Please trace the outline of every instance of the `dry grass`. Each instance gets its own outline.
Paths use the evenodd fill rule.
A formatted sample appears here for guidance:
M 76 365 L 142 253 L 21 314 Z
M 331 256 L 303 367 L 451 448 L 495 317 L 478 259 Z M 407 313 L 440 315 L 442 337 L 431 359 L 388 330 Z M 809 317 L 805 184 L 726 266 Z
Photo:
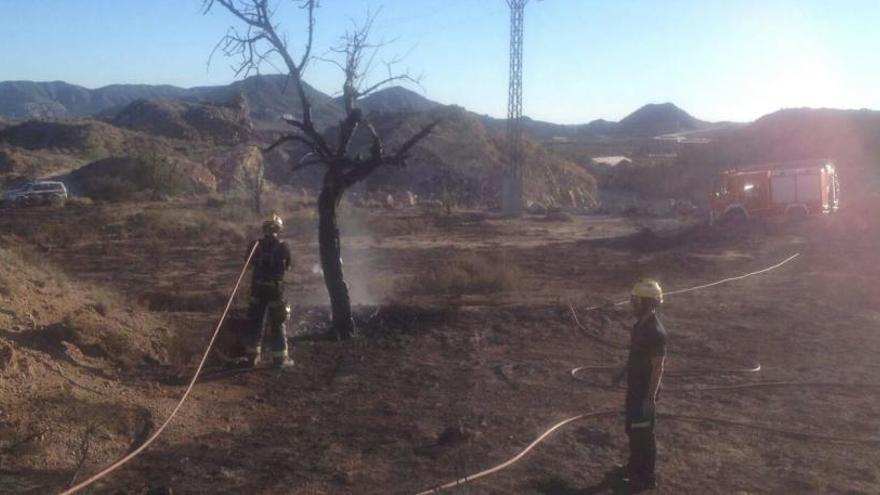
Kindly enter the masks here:
M 456 253 L 446 260 L 426 268 L 424 272 L 413 278 L 409 283 L 411 291 L 418 294 L 454 295 L 496 293 L 515 289 L 520 285 L 522 278 L 522 270 L 515 265 L 507 262 L 500 256 L 489 254 L 463 253 Z

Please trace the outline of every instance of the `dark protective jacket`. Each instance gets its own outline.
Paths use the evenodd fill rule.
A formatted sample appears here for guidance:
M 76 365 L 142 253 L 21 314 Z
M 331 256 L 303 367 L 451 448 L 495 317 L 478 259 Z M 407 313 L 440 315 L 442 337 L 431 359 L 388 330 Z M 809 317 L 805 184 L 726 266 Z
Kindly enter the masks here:
M 646 398 L 650 384 L 651 372 L 651 362 L 652 358 L 665 356 L 666 352 L 667 332 L 655 313 L 642 321 L 637 323 L 632 330 L 627 367 L 627 399 L 636 403 Z
M 275 298 L 283 295 L 284 275 L 291 265 L 291 254 L 288 246 L 282 241 L 273 236 L 267 236 L 250 244 L 249 251 L 256 242 L 257 246 L 250 263 L 253 268 L 251 290 L 252 294 L 261 297 Z

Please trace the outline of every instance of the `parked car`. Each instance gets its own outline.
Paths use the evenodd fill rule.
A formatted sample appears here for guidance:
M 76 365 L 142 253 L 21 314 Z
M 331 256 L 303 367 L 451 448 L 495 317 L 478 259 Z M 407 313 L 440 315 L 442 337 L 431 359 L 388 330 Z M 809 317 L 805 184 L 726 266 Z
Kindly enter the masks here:
M 62 203 L 68 199 L 68 192 L 66 187 L 62 182 L 56 181 L 34 181 L 25 183 L 14 189 L 7 191 L 3 197 L 3 203 L 7 206 L 27 206 L 54 203 Z

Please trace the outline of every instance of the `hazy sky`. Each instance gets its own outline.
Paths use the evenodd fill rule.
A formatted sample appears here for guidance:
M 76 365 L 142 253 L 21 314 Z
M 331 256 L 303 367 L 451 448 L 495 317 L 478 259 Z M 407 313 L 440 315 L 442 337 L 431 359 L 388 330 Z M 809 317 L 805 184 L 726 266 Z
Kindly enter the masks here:
M 532 1 L 526 11 L 524 98 L 525 113 L 534 118 L 565 123 L 579 123 L 598 118 L 618 120 L 644 103 L 671 101 L 698 117 L 709 120 L 750 120 L 783 107 L 880 108 L 880 1 L 876 0 L 552 0 Z M 234 19 L 219 8 L 207 17 L 200 14 L 201 0 L 0 0 L 0 80 L 62 80 L 92 88 L 115 83 L 174 84 L 182 87 L 231 83 L 230 61 L 217 56 L 208 70 L 205 63 L 212 48 Z M 500 117 L 506 114 L 508 71 L 509 15 L 505 0 L 322 0 L 318 15 L 317 54 L 324 54 L 354 18 L 362 19 L 369 8 L 382 8 L 374 31 L 375 39 L 396 40 L 382 52 L 387 58 L 408 55 L 400 68 L 422 76 L 425 97 Z M 330 94 L 339 87 L 337 70 L 327 64 L 314 64 L 305 76 L 308 82 Z M 281 0 L 278 19 L 294 44 L 300 40 L 301 13 L 289 0 Z

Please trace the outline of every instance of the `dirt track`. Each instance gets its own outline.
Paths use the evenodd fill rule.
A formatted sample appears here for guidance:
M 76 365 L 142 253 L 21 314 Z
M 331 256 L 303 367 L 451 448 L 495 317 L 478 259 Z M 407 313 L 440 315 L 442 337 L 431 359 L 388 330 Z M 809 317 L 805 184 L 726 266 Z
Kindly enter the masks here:
M 577 413 L 620 406 L 623 392 L 574 381 L 567 372 L 578 365 L 620 363 L 624 353 L 596 345 L 573 324 L 566 303 L 582 307 L 619 298 L 637 276 L 656 276 L 669 288 L 685 287 L 765 267 L 799 251 L 802 256 L 781 270 L 737 283 L 669 299 L 663 314 L 670 332 L 670 370 L 759 360 L 764 368 L 761 380 L 877 383 L 880 318 L 876 245 L 878 231 L 874 225 L 815 222 L 792 229 L 722 238 L 697 232 L 673 241 L 633 236 L 613 243 L 595 240 L 610 234 L 629 235 L 639 231 L 631 222 L 575 218 L 575 222 L 503 221 L 470 214 L 446 218 L 399 211 L 375 227 L 347 238 L 346 266 L 359 292 L 381 306 L 360 308 L 362 337 L 351 342 L 301 341 L 295 345 L 296 370 L 287 373 L 260 371 L 205 380 L 159 444 L 93 489 L 93 493 L 144 493 L 148 488 L 169 487 L 176 493 L 412 493 L 475 472 L 510 458 L 548 426 Z M 880 482 L 880 448 L 820 443 L 763 432 L 668 420 L 659 422 L 661 493 L 877 493 Z M 196 236 L 175 239 L 156 264 L 145 240 L 134 235 L 107 243 L 91 243 L 50 250 L 49 257 L 68 272 L 149 302 L 164 289 L 186 300 L 185 311 L 159 313 L 191 336 L 180 340 L 195 351 L 241 259 L 242 239 L 208 242 Z M 713 393 L 686 391 L 664 393 L 659 412 L 710 416 L 813 433 L 858 438 L 878 437 L 880 402 L 876 390 L 785 388 Z M 598 487 L 605 469 L 622 459 L 625 442 L 621 421 L 610 418 L 573 425 L 559 432 L 513 468 L 450 493 L 541 494 L 605 493 Z M 61 368 L 80 385 L 115 392 L 103 397 L 77 386 L 69 391 L 82 406 L 75 421 L 85 421 L 88 409 L 115 403 L 124 411 L 148 411 L 152 425 L 161 421 L 182 389 L 176 367 L 145 364 L 106 378 L 75 365 Z M 414 290 L 411 279 L 433 263 L 455 260 L 463 252 L 519 268 L 512 287 L 457 296 Z M 66 484 L 74 470 L 76 446 L 69 440 L 40 444 L 56 461 L 49 467 L 35 456 L 3 456 L 3 472 L 11 492 L 44 493 Z M 296 309 L 293 327 L 303 334 L 317 329 L 323 298 L 319 279 L 308 274 L 316 251 L 307 238 L 291 240 L 301 262 L 292 279 L 302 281 L 290 295 Z M 81 470 L 88 474 L 122 453 L 137 437 L 140 423 L 129 418 L 131 432 L 116 428 L 111 444 L 95 448 Z M 623 343 L 630 318 L 624 310 L 581 315 L 589 331 Z M 695 385 L 743 382 L 743 376 L 668 378 L 669 389 Z M 34 211 L 3 223 L 44 221 L 60 214 Z M 589 375 L 586 380 L 600 385 L 608 377 Z M 700 356 L 724 356 L 723 363 Z M 94 369 L 109 366 L 95 359 Z

